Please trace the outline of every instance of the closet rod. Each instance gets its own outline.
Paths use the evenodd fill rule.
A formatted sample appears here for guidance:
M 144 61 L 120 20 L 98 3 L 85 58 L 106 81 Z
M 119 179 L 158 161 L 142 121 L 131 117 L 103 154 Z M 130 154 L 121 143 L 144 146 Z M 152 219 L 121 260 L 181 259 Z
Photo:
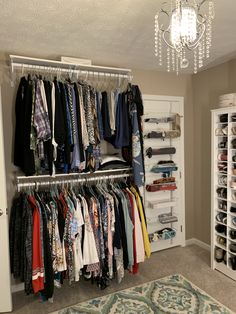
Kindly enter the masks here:
M 31 182 L 23 183 L 17 183 L 17 188 L 18 192 L 23 188 L 35 188 L 37 191 L 39 186 L 46 186 L 70 184 L 86 183 L 89 182 L 101 180 L 108 180 L 122 178 L 126 178 L 131 176 L 131 174 L 127 174 L 129 173 L 125 174 L 122 174 L 112 175 L 93 177 L 84 178 L 70 179 L 62 180 L 44 181 L 40 182 L 40 181 Z
M 131 168 L 124 168 L 120 169 L 115 169 L 109 170 L 97 171 L 93 173 L 80 173 L 58 174 L 54 176 L 44 175 L 25 177 L 26 176 L 16 176 L 16 184 L 18 188 L 23 187 L 29 187 L 41 185 L 55 184 L 68 183 L 74 183 L 92 181 L 113 179 L 117 178 L 128 177 L 132 175 Z
M 19 68 L 23 70 L 24 69 L 29 69 L 40 70 L 49 72 L 53 70 L 59 72 L 63 72 L 81 74 L 85 74 L 92 73 L 96 75 L 107 76 L 113 76 L 122 78 L 126 78 L 131 79 L 131 71 L 130 69 L 110 67 L 91 65 L 84 65 L 74 64 L 51 60 L 34 58 L 15 55 L 10 55 L 11 70 L 13 74 L 15 69 Z

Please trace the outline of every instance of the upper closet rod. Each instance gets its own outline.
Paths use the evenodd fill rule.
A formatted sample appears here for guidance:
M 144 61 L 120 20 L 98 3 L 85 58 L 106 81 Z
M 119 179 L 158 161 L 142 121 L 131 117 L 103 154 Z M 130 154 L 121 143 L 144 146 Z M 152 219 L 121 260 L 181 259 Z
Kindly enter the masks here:
M 40 70 L 48 72 L 53 71 L 70 73 L 74 73 L 79 75 L 82 74 L 87 74 L 91 73 L 95 75 L 109 77 L 109 76 L 114 77 L 126 78 L 131 81 L 132 77 L 130 69 L 110 67 L 90 65 L 84 65 L 74 64 L 51 60 L 20 56 L 14 55 L 10 55 L 11 68 L 12 74 L 15 69 L 33 69 Z

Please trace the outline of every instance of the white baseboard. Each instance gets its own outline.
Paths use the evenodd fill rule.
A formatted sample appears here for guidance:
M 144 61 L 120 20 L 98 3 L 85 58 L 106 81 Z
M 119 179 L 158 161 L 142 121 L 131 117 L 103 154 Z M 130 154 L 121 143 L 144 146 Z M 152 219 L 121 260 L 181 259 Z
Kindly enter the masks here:
M 211 246 L 210 245 L 195 238 L 192 238 L 187 240 L 186 239 L 185 244 L 186 246 L 193 245 L 193 244 L 197 245 L 202 248 L 208 251 L 210 251 L 211 250 Z
M 25 290 L 24 289 L 24 283 L 18 283 L 16 284 L 12 284 L 11 287 L 11 292 L 13 293 L 21 291 Z

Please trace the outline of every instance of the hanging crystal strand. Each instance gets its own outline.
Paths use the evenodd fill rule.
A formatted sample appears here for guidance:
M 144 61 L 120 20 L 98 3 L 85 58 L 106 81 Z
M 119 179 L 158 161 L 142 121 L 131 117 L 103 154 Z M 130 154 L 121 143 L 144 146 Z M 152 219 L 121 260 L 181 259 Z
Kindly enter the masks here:
M 201 42 L 202 48 L 202 59 L 204 60 L 206 56 L 206 43 L 205 34 L 204 34 Z
M 172 70 L 175 71 L 175 51 L 176 50 L 172 49 Z
M 214 18 L 214 5 L 212 1 L 210 1 L 209 4 L 209 26 L 208 24 L 209 32 L 209 47 L 213 46 L 212 45 L 212 21 Z
M 202 48 L 202 43 L 200 43 L 198 47 L 198 66 L 200 69 L 203 65 L 203 61 Z
M 179 67 L 182 68 L 183 54 L 183 48 L 179 53 Z
M 158 54 L 159 58 L 159 65 L 162 66 L 162 35 L 160 30 L 158 34 L 159 40 L 158 46 L 159 52 Z
M 212 16 L 210 15 L 210 11 L 212 15 L 212 6 L 210 2 L 209 5 L 209 15 L 206 22 L 206 58 L 208 59 L 210 55 L 211 40 L 212 26 Z
M 159 31 L 158 20 L 158 15 L 156 15 L 155 18 L 155 24 L 154 28 L 155 36 L 155 55 L 157 58 L 158 54 L 158 35 Z
M 170 72 L 170 49 L 168 46 L 167 51 L 167 72 Z
M 198 69 L 197 62 L 197 49 L 195 49 L 194 52 L 194 74 L 196 74 Z
M 176 57 L 176 73 L 178 76 L 179 72 L 179 57 L 177 52 Z

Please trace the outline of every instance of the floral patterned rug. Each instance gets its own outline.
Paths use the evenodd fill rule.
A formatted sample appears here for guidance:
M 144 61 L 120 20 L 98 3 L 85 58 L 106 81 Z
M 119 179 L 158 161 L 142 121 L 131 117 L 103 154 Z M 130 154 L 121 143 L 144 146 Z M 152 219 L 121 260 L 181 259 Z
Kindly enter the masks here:
M 234 313 L 208 295 L 182 276 L 182 275 L 177 274 L 167 277 L 138 286 L 87 301 L 53 313 L 60 314 L 84 313 L 93 314 L 119 314 L 117 313 L 134 314 L 138 313 L 147 314 L 201 314 L 230 314 Z

